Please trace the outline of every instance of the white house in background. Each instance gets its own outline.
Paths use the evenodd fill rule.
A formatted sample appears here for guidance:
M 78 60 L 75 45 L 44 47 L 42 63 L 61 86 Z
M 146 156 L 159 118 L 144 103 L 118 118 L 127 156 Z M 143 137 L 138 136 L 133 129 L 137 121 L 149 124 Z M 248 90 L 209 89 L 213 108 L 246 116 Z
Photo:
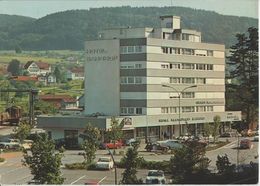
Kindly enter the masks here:
M 80 68 L 75 68 L 68 70 L 66 74 L 67 80 L 84 80 L 84 67 Z
M 38 77 L 38 81 L 44 84 L 45 85 L 56 83 L 56 76 L 53 74 L 47 74 L 45 75 L 39 75 Z
M 47 63 L 39 61 L 40 62 L 29 61 L 24 65 L 24 69 L 28 71 L 29 75 L 36 76 L 40 75 L 44 75 L 44 76 L 49 73 L 51 73 L 51 65 Z

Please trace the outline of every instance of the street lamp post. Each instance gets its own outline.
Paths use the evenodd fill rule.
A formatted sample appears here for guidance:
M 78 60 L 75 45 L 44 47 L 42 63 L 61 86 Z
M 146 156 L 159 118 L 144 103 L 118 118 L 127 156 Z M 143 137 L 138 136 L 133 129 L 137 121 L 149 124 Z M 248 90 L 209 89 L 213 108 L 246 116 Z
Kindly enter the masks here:
M 163 84 L 163 85 L 161 86 L 166 87 L 173 89 L 175 93 L 176 92 L 178 94 L 177 98 L 180 100 L 178 100 L 179 104 L 178 108 L 179 118 L 178 122 L 179 124 L 179 135 L 180 137 L 182 133 L 181 129 L 181 125 L 180 121 L 181 117 L 181 106 L 180 102 L 181 100 L 181 96 L 184 91 L 190 88 L 196 88 L 197 86 L 198 85 L 194 85 L 186 87 L 180 91 L 179 91 L 173 87 L 172 86 Z M 174 97 L 169 97 L 172 98 L 176 98 Z

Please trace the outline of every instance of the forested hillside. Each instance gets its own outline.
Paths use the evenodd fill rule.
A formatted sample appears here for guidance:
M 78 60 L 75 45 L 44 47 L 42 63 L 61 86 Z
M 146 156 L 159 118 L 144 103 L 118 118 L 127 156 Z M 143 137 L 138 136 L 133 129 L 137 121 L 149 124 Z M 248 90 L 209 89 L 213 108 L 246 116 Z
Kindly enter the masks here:
M 97 32 L 103 29 L 109 28 L 129 26 L 134 27 L 159 27 L 159 22 L 158 17 L 162 15 L 172 15 L 181 16 L 181 28 L 194 29 L 202 32 L 202 38 L 204 42 L 223 43 L 228 47 L 234 43 L 235 35 L 238 32 L 245 32 L 250 26 L 258 27 L 258 20 L 251 18 L 221 15 L 211 11 L 198 10 L 189 8 L 177 7 L 149 7 L 133 8 L 126 6 L 128 7 L 104 8 L 96 8 L 88 10 L 73 10 L 51 14 L 39 19 L 35 19 L 18 16 L 14 16 L 0 15 L 0 49 L 4 50 L 11 49 L 18 45 L 24 50 L 41 50 L 64 49 L 81 50 L 85 40 L 93 39 L 97 37 Z

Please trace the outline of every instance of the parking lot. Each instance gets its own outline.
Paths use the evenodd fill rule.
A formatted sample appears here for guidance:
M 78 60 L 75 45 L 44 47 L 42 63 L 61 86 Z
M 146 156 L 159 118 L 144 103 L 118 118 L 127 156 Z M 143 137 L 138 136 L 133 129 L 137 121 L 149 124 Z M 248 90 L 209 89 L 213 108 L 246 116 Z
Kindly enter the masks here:
M 21 161 L 22 159 L 22 153 L 18 152 L 14 153 L 2 154 L 0 156 L 5 158 L 7 160 L 5 162 L 0 164 L 0 184 L 26 184 L 33 178 L 28 167 L 23 166 Z M 258 142 L 252 142 L 253 146 L 251 149 L 241 149 L 237 150 L 237 138 L 227 138 L 232 142 L 227 145 L 215 150 L 209 151 L 205 155 L 211 160 L 210 167 L 211 171 L 216 171 L 216 165 L 217 155 L 223 155 L 227 154 L 231 162 L 237 164 L 237 157 L 239 157 L 239 164 L 245 164 L 251 161 L 258 162 Z M 93 171 L 85 170 L 69 170 L 62 167 L 61 169 L 62 175 L 65 179 L 64 184 L 72 184 L 78 185 L 88 183 L 113 184 L 115 183 L 115 174 L 114 170 L 107 171 L 105 170 L 97 170 Z M 163 154 L 151 152 L 146 152 L 144 148 L 146 144 L 142 144 L 139 150 L 139 156 L 143 156 L 145 160 L 152 161 L 158 161 L 169 160 L 172 155 L 170 154 Z M 68 150 L 63 154 L 65 155 L 62 160 L 63 166 L 67 163 L 82 162 L 84 157 L 78 153 L 83 151 L 76 150 Z M 100 157 L 109 156 L 108 151 L 106 150 L 98 150 L 96 154 L 96 160 Z M 145 180 L 148 170 L 144 170 L 140 169 L 137 174 L 137 177 Z M 126 147 L 121 149 L 117 149 L 117 155 L 114 156 L 115 160 L 118 161 L 122 158 L 122 155 L 118 155 L 120 151 L 125 153 L 128 147 Z M 122 179 L 122 175 L 123 169 L 117 169 L 117 183 Z M 239 151 L 239 156 L 236 155 Z M 169 176 L 167 180 L 169 181 Z M 250 138 L 252 140 L 254 139 Z

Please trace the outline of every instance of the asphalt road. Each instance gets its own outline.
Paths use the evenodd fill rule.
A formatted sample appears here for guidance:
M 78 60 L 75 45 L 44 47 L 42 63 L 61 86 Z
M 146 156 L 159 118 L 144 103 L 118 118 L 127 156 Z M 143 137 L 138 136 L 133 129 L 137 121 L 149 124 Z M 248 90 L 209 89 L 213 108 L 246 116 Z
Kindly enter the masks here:
M 21 164 L 22 157 L 21 153 L 17 153 L 14 155 L 6 158 L 6 162 L 0 164 L 0 184 L 26 184 L 32 179 L 32 175 L 30 174 L 30 170 Z M 114 170 L 106 171 L 98 171 L 76 170 L 69 170 L 62 168 L 62 176 L 66 179 L 64 184 L 74 184 L 78 185 L 83 184 L 89 182 L 99 182 L 102 184 L 114 184 Z M 215 163 L 218 155 L 223 155 L 227 154 L 229 158 L 232 163 L 237 163 L 237 143 L 236 139 L 230 139 L 234 141 L 219 149 L 207 152 L 206 155 L 211 161 L 210 167 L 214 171 L 216 166 Z M 239 164 L 248 163 L 251 161 L 258 162 L 258 157 L 256 160 L 255 158 L 258 154 L 258 142 L 253 142 L 253 148 L 251 149 L 239 150 Z M 65 151 L 65 156 L 62 160 L 63 164 L 67 163 L 78 162 L 83 162 L 83 156 L 77 153 L 81 151 Z M 141 146 L 139 155 L 143 156 L 146 160 L 152 160 L 156 161 L 169 160 L 172 155 L 157 155 L 154 153 L 144 152 Z M 145 179 L 148 170 L 138 170 L 137 177 Z M 98 150 L 96 155 L 96 159 L 102 156 L 108 156 L 108 152 L 105 150 Z M 118 181 L 120 180 L 123 169 L 118 169 Z M 122 157 L 122 156 L 116 155 L 114 160 L 119 161 Z M 126 151 L 126 149 L 119 149 L 116 151 Z

